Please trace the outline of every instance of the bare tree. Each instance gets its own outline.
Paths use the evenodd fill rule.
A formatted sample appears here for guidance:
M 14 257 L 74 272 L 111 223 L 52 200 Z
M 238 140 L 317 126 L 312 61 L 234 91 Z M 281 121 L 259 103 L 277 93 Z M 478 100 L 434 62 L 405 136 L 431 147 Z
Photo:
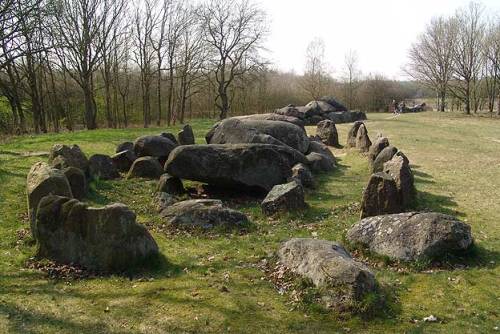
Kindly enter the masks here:
M 481 53 L 485 27 L 482 18 L 482 5 L 473 2 L 469 4 L 468 8 L 459 10 L 453 19 L 456 31 L 453 47 L 453 78 L 451 90 L 458 99 L 463 102 L 466 114 L 470 114 L 476 95 L 475 96 L 476 85 L 480 76 L 483 57 Z
M 500 26 L 499 19 L 497 16 L 490 24 L 487 31 L 487 35 L 484 41 L 484 46 L 483 50 L 484 54 L 484 66 L 485 74 L 484 78 L 486 87 L 488 102 L 488 109 L 490 113 L 493 113 L 496 99 L 498 98 L 498 110 L 497 112 L 500 116 Z
M 303 88 L 310 98 L 316 100 L 326 94 L 326 88 L 330 78 L 329 79 L 328 67 L 325 60 L 325 45 L 323 40 L 319 38 L 314 38 L 308 45 L 306 52 L 306 58 L 305 69 L 302 84 Z
M 405 70 L 412 78 L 435 90 L 438 97 L 438 110 L 445 111 L 446 98 L 453 69 L 453 44 L 455 40 L 455 28 L 451 21 L 442 17 L 438 17 L 431 20 L 425 31 L 418 37 L 417 42 L 413 44 L 409 51 L 409 62 Z
M 208 59 L 208 64 L 210 71 L 208 78 L 213 81 L 216 91 L 215 103 L 220 112 L 219 117 L 224 120 L 230 112 L 231 106 L 230 92 L 235 79 L 242 76 L 249 71 L 259 68 L 263 63 L 260 58 L 259 52 L 262 48 L 262 42 L 267 30 L 266 17 L 264 11 L 248 0 L 210 0 L 202 5 L 198 13 L 201 24 L 204 39 L 210 52 Z
M 354 107 L 356 99 L 356 94 L 359 87 L 359 81 L 361 73 L 358 68 L 358 57 L 357 52 L 353 50 L 349 50 L 346 54 L 344 59 L 345 66 L 343 82 L 344 80 L 345 101 L 349 109 L 355 108 Z

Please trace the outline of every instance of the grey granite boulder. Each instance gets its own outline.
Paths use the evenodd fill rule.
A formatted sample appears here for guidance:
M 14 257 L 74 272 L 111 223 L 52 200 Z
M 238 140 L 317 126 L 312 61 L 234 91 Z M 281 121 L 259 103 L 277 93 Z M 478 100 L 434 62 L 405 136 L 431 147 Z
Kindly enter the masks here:
M 362 123 L 358 129 L 356 136 L 356 148 L 361 152 L 368 152 L 372 144 L 370 139 L 368 135 L 368 132 L 365 125 L 363 124 Z
M 87 180 L 85 175 L 83 171 L 77 168 L 73 167 L 68 167 L 62 170 L 62 171 L 66 177 L 70 185 L 72 196 L 77 199 L 81 200 L 86 196 L 88 188 L 87 184 Z
M 364 125 L 364 123 L 360 121 L 356 121 L 352 126 L 348 132 L 346 146 L 349 148 L 356 147 L 356 139 L 358 130 L 361 125 Z
M 124 150 L 113 155 L 111 158 L 112 161 L 117 170 L 123 173 L 128 172 L 133 163 L 137 158 L 135 154 L 132 150 Z
M 178 228 L 197 229 L 201 229 L 205 230 L 217 227 L 229 229 L 245 227 L 249 225 L 249 221 L 246 215 L 238 211 L 230 209 L 224 206 L 220 200 L 212 199 L 199 199 L 195 200 L 189 200 L 176 203 L 167 207 L 161 211 L 160 216 L 170 225 Z
M 384 163 L 385 163 L 391 160 L 394 155 L 399 151 L 396 147 L 390 145 L 386 147 L 385 147 L 376 157 L 372 164 L 372 172 L 376 173 L 377 172 L 382 172 L 383 170 Z
M 110 156 L 102 154 L 95 154 L 89 158 L 89 172 L 90 176 L 94 178 L 98 178 L 104 180 L 108 180 L 115 179 L 120 177 L 120 175 Z
M 64 264 L 77 264 L 89 269 L 101 272 L 119 272 L 127 270 L 141 264 L 159 253 L 157 244 L 146 228 L 136 222 L 136 215 L 123 204 L 113 204 L 100 208 L 89 207 L 78 200 L 65 197 L 51 195 L 45 197 L 40 201 L 36 218 L 36 226 L 34 236 L 37 242 L 37 255 Z
M 163 173 L 165 174 L 162 174 L 158 183 L 157 190 L 157 192 L 161 192 L 170 194 L 175 195 L 180 195 L 185 193 L 185 190 L 182 182 L 179 178 L 172 176 L 167 173 Z
M 370 164 L 373 164 L 376 158 L 382 150 L 389 146 L 389 141 L 387 137 L 377 137 L 376 141 L 371 146 L 368 152 L 368 157 Z
M 86 156 L 77 144 L 71 146 L 59 144 L 55 144 L 51 149 L 49 155 L 48 161 L 51 166 L 56 168 L 61 169 L 68 167 L 74 167 L 78 168 L 87 173 L 88 169 L 89 162 Z
M 307 206 L 304 199 L 304 193 L 302 185 L 295 181 L 293 181 L 288 183 L 274 186 L 262 202 L 261 207 L 264 214 L 269 216 L 281 212 L 287 212 L 300 210 L 306 208 Z
M 376 173 L 371 176 L 368 184 L 363 193 L 361 208 L 361 218 L 362 218 L 384 214 L 398 213 L 402 211 L 401 198 L 395 181 L 390 175 L 382 172 L 383 173 Z
M 293 272 L 303 277 L 310 279 L 315 286 L 319 288 L 322 294 L 322 299 L 330 306 L 348 306 L 351 304 L 362 301 L 365 296 L 370 293 L 376 291 L 376 281 L 374 276 L 370 270 L 363 264 L 354 260 L 344 247 L 338 243 L 324 240 L 294 238 L 282 244 L 278 251 L 279 261 Z
M 195 139 L 192 127 L 188 124 L 187 123 L 179 133 L 178 136 L 178 143 L 181 145 L 191 145 L 195 144 Z
M 295 181 L 301 184 L 305 187 L 312 188 L 316 187 L 315 186 L 314 178 L 308 166 L 302 163 L 300 163 L 293 166 L 292 171 L 292 175 L 289 179 L 289 181 Z
M 176 143 L 169 139 L 164 136 L 158 135 L 160 136 L 143 136 L 136 139 L 134 143 L 134 152 L 137 157 L 151 156 L 163 161 L 167 159 L 170 153 L 177 145 Z
M 412 171 L 407 160 L 405 160 L 403 156 L 395 154 L 392 159 L 384 164 L 383 171 L 388 174 L 391 175 L 395 182 L 401 198 L 401 203 L 403 207 L 408 207 L 414 199 L 416 193 L 414 185 L 414 179 Z
M 387 256 L 392 259 L 410 261 L 428 259 L 437 259 L 442 258 L 451 253 L 458 253 L 466 251 L 473 243 L 470 226 L 449 215 L 431 212 L 423 213 L 413 212 L 378 216 L 363 219 L 350 228 L 347 234 L 347 238 L 351 243 L 360 245 L 380 255 Z
M 163 173 L 163 169 L 157 158 L 153 157 L 142 157 L 135 160 L 132 165 L 127 175 L 127 178 L 136 178 L 134 177 L 153 179 L 159 179 Z
M 326 120 L 319 122 L 317 125 L 317 129 L 316 134 L 320 137 L 322 142 L 326 145 L 331 146 L 335 146 L 335 147 L 339 146 L 338 133 L 334 122 L 330 120 Z
M 126 141 L 127 142 L 123 142 L 117 145 L 115 152 L 116 153 L 117 153 L 130 150 L 131 151 L 133 151 L 134 144 L 132 142 Z

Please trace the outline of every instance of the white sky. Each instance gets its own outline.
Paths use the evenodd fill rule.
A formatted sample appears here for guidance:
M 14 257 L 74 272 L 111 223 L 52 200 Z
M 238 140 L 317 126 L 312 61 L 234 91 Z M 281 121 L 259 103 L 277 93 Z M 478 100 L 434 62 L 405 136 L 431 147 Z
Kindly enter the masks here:
M 467 6 L 470 0 L 271 0 L 257 0 L 267 12 L 270 23 L 270 34 L 265 45 L 270 52 L 268 56 L 278 69 L 300 73 L 303 71 L 305 53 L 308 43 L 316 37 L 322 38 L 326 46 L 326 58 L 335 77 L 341 76 L 345 53 L 350 49 L 356 50 L 358 54 L 359 66 L 363 73 L 381 73 L 391 78 L 400 79 L 405 77 L 400 68 L 406 63 L 407 50 L 433 16 L 452 15 L 460 7 Z M 500 14 L 500 0 L 482 0 L 487 15 Z

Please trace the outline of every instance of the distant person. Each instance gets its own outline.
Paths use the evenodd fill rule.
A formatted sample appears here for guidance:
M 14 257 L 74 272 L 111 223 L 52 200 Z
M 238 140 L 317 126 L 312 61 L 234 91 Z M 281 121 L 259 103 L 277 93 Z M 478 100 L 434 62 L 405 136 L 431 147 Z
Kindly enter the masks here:
M 393 99 L 392 104 L 393 109 L 393 113 L 396 115 L 398 115 L 398 102 L 397 104 L 396 100 Z
M 405 111 L 406 106 L 405 101 L 402 101 L 399 106 L 399 113 L 403 113 L 404 109 Z

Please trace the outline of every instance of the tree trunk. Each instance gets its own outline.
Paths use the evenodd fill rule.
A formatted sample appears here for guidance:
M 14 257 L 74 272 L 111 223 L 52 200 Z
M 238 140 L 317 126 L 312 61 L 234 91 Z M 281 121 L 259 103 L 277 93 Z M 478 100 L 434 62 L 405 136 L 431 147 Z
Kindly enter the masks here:
M 446 95 L 446 91 L 444 90 L 443 89 L 440 93 L 440 104 L 439 109 L 442 113 L 443 112 L 445 111 Z
M 162 104 L 161 97 L 161 68 L 158 68 L 157 88 L 157 106 L 158 110 L 157 119 L 157 123 L 156 121 L 157 126 L 160 126 L 161 124 Z
M 173 100 L 174 80 L 174 73 L 173 64 L 171 61 L 169 65 L 170 66 L 169 71 L 169 84 L 168 99 L 167 120 L 167 125 L 170 126 L 171 124 L 172 117 L 173 113 Z
M 229 98 L 226 90 L 224 86 L 224 84 L 220 84 L 218 92 L 220 97 L 221 102 L 220 107 L 220 113 L 219 117 L 221 120 L 226 119 L 230 109 Z
M 93 96 L 93 92 L 91 87 L 89 83 L 85 83 L 87 84 L 83 87 L 84 98 L 84 102 L 85 114 L 84 114 L 86 126 L 88 130 L 96 129 L 97 127 L 95 115 L 95 102 Z

